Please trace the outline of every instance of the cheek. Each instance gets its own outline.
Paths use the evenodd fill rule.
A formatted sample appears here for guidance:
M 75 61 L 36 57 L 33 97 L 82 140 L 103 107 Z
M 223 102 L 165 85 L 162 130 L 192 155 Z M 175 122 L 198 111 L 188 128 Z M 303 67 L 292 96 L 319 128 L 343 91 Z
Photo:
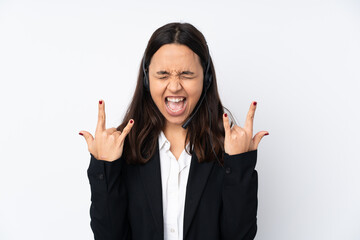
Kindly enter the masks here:
M 161 85 L 156 83 L 157 82 L 152 82 L 152 84 L 150 84 L 150 93 L 152 98 L 156 105 L 157 105 L 161 104 L 162 100 L 163 88 Z
M 191 97 L 197 100 L 200 98 L 203 88 L 203 83 L 202 81 L 200 82 L 196 82 L 198 83 L 194 84 L 188 88 L 189 90 L 189 92 L 188 92 Z
M 155 88 L 156 89 L 150 89 L 151 96 L 154 102 L 158 105 L 161 98 L 161 96 L 159 92 L 155 90 L 159 90 Z

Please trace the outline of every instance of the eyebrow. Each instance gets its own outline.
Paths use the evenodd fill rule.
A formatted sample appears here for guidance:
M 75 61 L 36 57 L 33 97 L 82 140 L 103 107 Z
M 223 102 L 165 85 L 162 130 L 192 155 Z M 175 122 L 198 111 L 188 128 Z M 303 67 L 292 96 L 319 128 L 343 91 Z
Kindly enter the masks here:
M 163 75 L 170 75 L 170 73 L 166 71 L 159 71 L 155 73 L 158 73 L 156 74 Z M 188 71 L 184 71 L 182 72 L 181 73 L 181 74 L 192 75 L 194 75 L 194 72 Z

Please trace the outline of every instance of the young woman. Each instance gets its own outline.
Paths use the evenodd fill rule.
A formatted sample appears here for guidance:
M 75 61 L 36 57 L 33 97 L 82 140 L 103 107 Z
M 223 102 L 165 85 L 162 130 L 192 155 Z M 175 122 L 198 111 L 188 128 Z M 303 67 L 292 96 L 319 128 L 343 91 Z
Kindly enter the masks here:
M 155 240 L 166 239 L 217 240 L 254 239 L 257 229 L 257 173 L 255 169 L 258 145 L 263 136 L 268 134 L 265 130 L 253 135 L 253 121 L 257 102 L 251 102 L 244 127 L 233 124 L 221 103 L 218 92 L 215 71 L 204 36 L 193 25 L 186 23 L 169 23 L 156 30 L 149 40 L 141 65 L 134 95 L 122 124 L 116 128 L 105 129 L 105 102 L 100 100 L 97 126 L 94 138 L 89 132 L 81 131 L 86 140 L 91 157 L 88 174 L 91 190 L 91 226 L 96 240 L 112 239 Z

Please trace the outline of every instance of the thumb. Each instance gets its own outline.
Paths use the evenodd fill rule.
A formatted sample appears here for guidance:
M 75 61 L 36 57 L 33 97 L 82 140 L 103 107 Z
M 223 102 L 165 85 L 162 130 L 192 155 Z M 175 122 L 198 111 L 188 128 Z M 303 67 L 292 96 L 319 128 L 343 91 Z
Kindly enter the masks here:
M 88 149 L 91 145 L 94 139 L 91 133 L 90 133 L 86 131 L 81 131 L 80 130 L 79 135 L 82 135 L 85 139 L 87 143 L 88 147 Z
M 258 132 L 253 138 L 253 145 L 251 150 L 253 150 L 257 149 L 259 144 L 261 140 L 265 135 L 269 135 L 270 134 L 266 131 L 260 131 L 262 132 Z

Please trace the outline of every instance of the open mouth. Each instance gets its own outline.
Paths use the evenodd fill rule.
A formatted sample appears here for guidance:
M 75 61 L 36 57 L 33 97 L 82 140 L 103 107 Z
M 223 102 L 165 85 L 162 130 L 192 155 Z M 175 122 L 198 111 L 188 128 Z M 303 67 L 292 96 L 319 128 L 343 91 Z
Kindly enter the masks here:
M 178 113 L 186 107 L 186 104 L 187 102 L 185 97 L 166 97 L 165 100 L 166 105 L 168 110 L 169 110 L 173 113 Z

